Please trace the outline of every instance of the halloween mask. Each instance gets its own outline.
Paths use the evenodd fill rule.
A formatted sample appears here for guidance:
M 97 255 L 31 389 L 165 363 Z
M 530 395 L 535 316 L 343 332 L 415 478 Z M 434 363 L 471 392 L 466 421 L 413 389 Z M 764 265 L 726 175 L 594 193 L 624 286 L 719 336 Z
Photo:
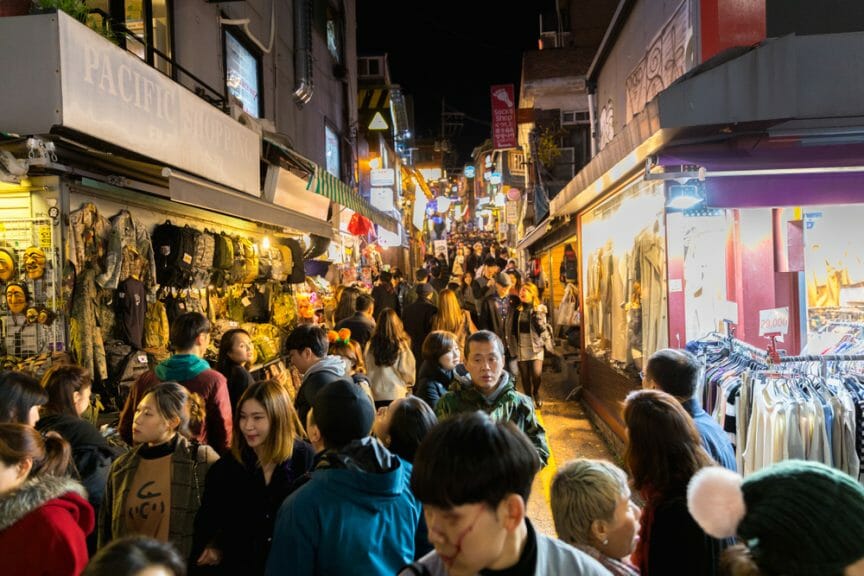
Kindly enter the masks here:
M 7 305 L 10 311 L 15 314 L 19 314 L 23 313 L 27 305 L 27 297 L 23 286 L 16 284 L 10 284 L 6 289 L 6 299 Z
M 28 308 L 26 312 L 26 319 L 27 323 L 32 324 L 37 323 L 39 311 L 35 308 Z
M 24 253 L 24 268 L 26 275 L 29 279 L 38 279 L 43 277 L 46 265 L 46 256 L 43 250 L 37 247 L 28 247 Z
M 0 249 L 0 280 L 7 282 L 14 276 L 16 267 L 14 257 L 12 253 L 6 249 Z

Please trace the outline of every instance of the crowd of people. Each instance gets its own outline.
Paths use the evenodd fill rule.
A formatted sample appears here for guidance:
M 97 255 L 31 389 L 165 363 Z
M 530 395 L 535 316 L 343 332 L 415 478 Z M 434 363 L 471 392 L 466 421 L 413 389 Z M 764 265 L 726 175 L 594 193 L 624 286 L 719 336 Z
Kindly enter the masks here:
M 646 362 L 643 388 L 628 395 L 622 412 L 628 435 L 623 470 L 611 462 L 582 459 L 560 464 L 550 493 L 557 538 L 539 532 L 526 515 L 532 482 L 551 457 L 545 431 L 538 419 L 544 354 L 551 340 L 540 290 L 493 248 L 487 255 L 482 245 L 457 249 L 449 267 L 435 259 L 409 285 L 398 271 L 382 272 L 370 294 L 353 286 L 342 287 L 329 326 L 301 323 L 285 338 L 284 353 L 301 377 L 295 396 L 278 380 L 254 381 L 248 372 L 250 336 L 239 329 L 223 335 L 215 370 L 202 358 L 211 338 L 209 321 L 194 311 L 176 318 L 169 337 L 175 354 L 135 381 L 119 419 L 119 439 L 110 442 L 82 416 L 90 405 L 91 377 L 77 366 L 53 366 L 40 382 L 19 372 L 0 372 L 0 555 L 3 573 L 20 575 L 351 574 L 450 575 L 497 574 L 654 575 L 864 574 L 864 487 L 838 471 L 808 462 L 786 462 L 743 479 L 735 472 L 734 450 L 722 429 L 705 414 L 694 397 L 701 367 L 687 351 L 660 350 Z

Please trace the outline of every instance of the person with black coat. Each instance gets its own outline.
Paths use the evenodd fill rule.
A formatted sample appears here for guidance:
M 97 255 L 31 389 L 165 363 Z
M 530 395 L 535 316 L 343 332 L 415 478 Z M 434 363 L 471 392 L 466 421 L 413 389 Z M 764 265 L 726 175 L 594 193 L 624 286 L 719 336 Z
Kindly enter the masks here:
M 410 336 L 412 349 L 415 359 L 421 357 L 423 341 L 428 333 L 432 330 L 433 320 L 438 311 L 437 306 L 432 303 L 432 298 L 435 293 L 434 288 L 428 283 L 416 285 L 417 300 L 405 307 L 403 322 L 406 333 Z
M 294 401 L 294 406 L 301 423 L 305 423 L 306 417 L 319 390 L 328 383 L 343 378 L 345 374 L 345 363 L 341 357 L 329 355 L 329 341 L 325 329 L 319 326 L 308 324 L 300 324 L 286 338 L 283 349 L 290 359 L 292 364 L 302 376 L 301 384 Z
M 222 336 L 220 342 L 217 363 L 217 369 L 226 379 L 232 410 L 236 410 L 237 404 L 244 391 L 255 381 L 248 370 L 253 352 L 253 347 L 249 333 L 245 330 L 238 328 L 227 330 Z
M 301 439 L 301 431 L 287 391 L 277 381 L 263 381 L 251 385 L 241 397 L 236 414 L 231 454 L 214 463 L 208 473 L 201 506 L 195 520 L 195 550 L 193 554 L 198 566 L 210 566 L 214 574 L 263 574 L 270 548 L 277 513 L 283 501 L 296 489 L 298 480 L 311 470 L 314 457 L 313 447 Z
M 422 351 L 423 362 L 421 366 L 418 380 L 414 390 L 414 395 L 423 400 L 434 410 L 440 398 L 447 392 L 454 375 L 454 370 L 459 361 L 461 355 L 453 333 L 442 330 L 437 330 L 430 333 L 423 342 Z
M 77 476 L 86 490 L 89 502 L 98 515 L 101 506 L 112 462 L 120 454 L 120 450 L 109 445 L 107 441 L 93 424 L 81 418 L 81 414 L 87 410 L 90 404 L 91 390 L 91 380 L 87 371 L 78 365 L 58 365 L 51 368 L 43 377 L 42 384 L 48 395 L 48 401 L 42 408 L 42 415 L 36 425 L 37 430 L 44 434 L 50 431 L 56 432 L 70 444 L 72 452 L 73 476 Z M 88 536 L 88 548 L 91 554 L 96 550 L 96 531 Z
M 398 298 L 395 287 L 393 285 L 392 274 L 387 271 L 382 271 L 379 277 L 379 282 L 372 290 L 371 294 L 374 301 L 374 310 L 379 311 L 390 308 L 401 314 Z
M 368 295 L 362 294 L 357 297 L 355 305 L 356 312 L 351 316 L 338 323 L 335 328 L 337 332 L 342 329 L 348 329 L 351 334 L 351 338 L 360 345 L 361 350 L 365 350 L 366 345 L 371 337 L 376 325 L 374 318 L 375 306 L 373 298 Z

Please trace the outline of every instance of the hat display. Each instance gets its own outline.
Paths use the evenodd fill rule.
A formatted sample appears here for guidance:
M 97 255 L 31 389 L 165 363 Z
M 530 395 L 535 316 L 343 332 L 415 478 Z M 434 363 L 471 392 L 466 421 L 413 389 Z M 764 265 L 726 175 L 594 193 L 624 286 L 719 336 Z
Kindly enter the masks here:
M 512 283 L 510 278 L 507 274 L 503 272 L 496 273 L 495 279 L 495 283 L 503 287 L 510 287 Z
M 842 574 L 846 567 L 864 558 L 864 487 L 845 473 L 816 462 L 789 460 L 767 467 L 743 479 L 738 474 L 719 467 L 704 468 L 693 477 L 688 488 L 688 508 L 693 517 L 706 533 L 717 538 L 740 537 L 748 547 L 754 561 L 763 571 L 792 576 Z
M 361 439 L 369 435 L 375 419 L 375 409 L 368 396 L 359 385 L 350 380 L 340 379 L 327 384 L 315 395 L 312 406 L 316 424 L 327 444 L 337 448 L 343 446 L 354 440 Z

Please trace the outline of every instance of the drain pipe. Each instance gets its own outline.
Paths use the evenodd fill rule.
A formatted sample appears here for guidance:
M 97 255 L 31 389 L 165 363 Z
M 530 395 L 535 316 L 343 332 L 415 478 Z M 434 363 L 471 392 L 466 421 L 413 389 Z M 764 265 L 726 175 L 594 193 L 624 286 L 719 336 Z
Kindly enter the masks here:
M 311 100 L 314 92 L 313 73 L 312 32 L 312 0 L 294 0 L 294 44 L 295 54 L 294 58 L 295 68 L 295 89 L 293 93 L 297 106 L 301 108 Z

